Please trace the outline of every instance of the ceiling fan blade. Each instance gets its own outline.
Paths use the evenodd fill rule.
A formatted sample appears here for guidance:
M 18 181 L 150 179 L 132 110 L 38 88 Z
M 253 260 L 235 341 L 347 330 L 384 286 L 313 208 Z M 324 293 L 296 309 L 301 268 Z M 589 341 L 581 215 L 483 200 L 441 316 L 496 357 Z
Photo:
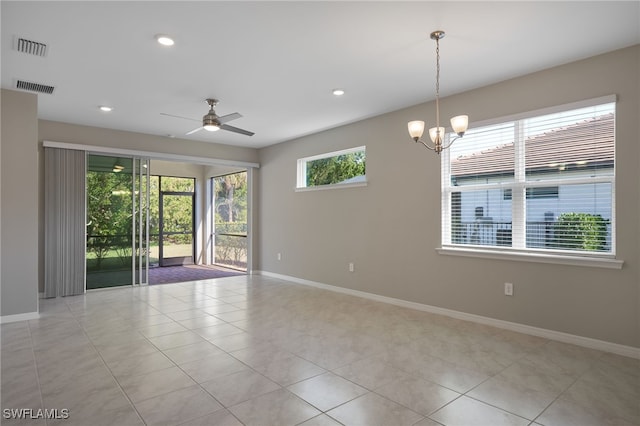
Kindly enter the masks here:
M 190 135 L 199 131 L 203 129 L 204 127 L 201 126 L 186 133 L 185 135 Z
M 223 130 L 224 130 L 241 134 L 249 136 L 252 136 L 256 133 L 242 129 L 224 124 L 223 124 L 219 127 Z
M 170 117 L 184 119 L 192 121 L 201 121 L 200 119 L 196 119 L 187 117 L 185 117 L 171 114 L 163 113 L 161 111 L 160 115 L 162 115 Z
M 242 117 L 242 115 L 236 112 L 231 114 L 230 114 L 219 117 L 218 116 L 218 121 L 222 124 L 228 122 Z

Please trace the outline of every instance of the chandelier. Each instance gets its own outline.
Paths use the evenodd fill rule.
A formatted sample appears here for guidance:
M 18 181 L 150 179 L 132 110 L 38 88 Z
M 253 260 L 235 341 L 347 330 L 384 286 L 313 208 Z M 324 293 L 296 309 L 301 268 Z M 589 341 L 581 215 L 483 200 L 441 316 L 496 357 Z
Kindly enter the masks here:
M 439 95 L 440 86 L 439 82 L 440 78 L 440 54 L 439 41 L 445 36 L 445 32 L 439 30 L 431 33 L 430 38 L 436 41 L 436 126 L 429 129 L 429 134 L 432 144 L 421 139 L 424 132 L 425 125 L 425 121 L 412 121 L 408 122 L 408 130 L 411 137 L 415 142 L 420 142 L 427 148 L 434 151 L 438 154 L 444 149 L 449 148 L 455 141 L 463 136 L 468 127 L 468 115 L 461 115 L 451 118 L 451 125 L 453 130 L 457 135 L 449 140 L 446 146 L 444 144 L 445 128 L 440 126 Z

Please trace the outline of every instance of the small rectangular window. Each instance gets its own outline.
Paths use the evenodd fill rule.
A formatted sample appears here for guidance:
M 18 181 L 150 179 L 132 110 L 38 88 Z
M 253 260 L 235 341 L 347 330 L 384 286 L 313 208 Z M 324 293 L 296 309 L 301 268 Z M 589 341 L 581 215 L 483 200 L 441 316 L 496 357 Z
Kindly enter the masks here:
M 366 184 L 366 146 L 359 147 L 298 159 L 297 170 L 297 189 L 306 188 L 337 186 L 357 186 Z

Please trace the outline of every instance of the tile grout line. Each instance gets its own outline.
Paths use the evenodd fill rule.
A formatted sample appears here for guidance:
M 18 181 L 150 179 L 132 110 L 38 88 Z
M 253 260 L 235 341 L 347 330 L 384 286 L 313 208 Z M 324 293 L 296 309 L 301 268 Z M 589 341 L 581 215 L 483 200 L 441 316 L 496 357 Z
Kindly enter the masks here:
M 173 363 L 179 370 L 193 381 L 198 387 L 201 390 L 214 399 L 222 408 L 207 414 L 204 417 L 221 410 L 225 410 L 236 419 L 238 418 L 228 409 L 230 408 L 225 405 L 213 395 L 204 388 L 200 382 L 199 382 L 186 371 L 178 364 L 174 360 L 170 358 L 165 354 L 163 350 L 158 347 L 145 336 L 142 336 L 161 353 Z M 212 343 L 207 339 L 197 333 L 205 342 L 206 342 L 219 349 L 225 354 L 231 356 L 228 352 Z M 187 388 L 181 388 L 159 395 L 149 398 L 144 401 L 160 396 L 169 394 L 170 393 Z M 229 323 L 220 318 L 216 317 L 215 315 L 209 314 L 204 311 L 207 314 L 224 322 L 224 324 L 229 324 Z M 210 297 L 216 300 L 220 300 L 210 296 L 205 292 L 199 292 L 208 297 Z M 190 346 L 187 344 L 167 349 L 173 349 L 186 346 Z M 191 420 L 196 420 L 194 419 L 189 419 L 177 425 L 177 426 Z M 186 329 L 189 331 L 194 332 L 195 329 Z M 177 321 L 171 318 L 173 322 L 178 323 Z M 169 316 L 161 311 L 160 312 L 164 315 Z M 201 308 L 193 308 L 199 310 Z M 243 361 L 237 360 L 241 363 Z M 207 328 L 206 326 L 201 328 Z M 174 333 L 168 333 L 171 334 L 176 334 Z M 246 366 L 250 368 L 252 367 Z
M 35 346 L 32 335 L 31 324 L 29 324 L 29 321 L 26 321 L 27 328 L 29 335 L 31 353 L 33 357 L 33 361 L 36 375 L 36 382 L 40 399 L 42 409 L 45 409 L 46 407 L 44 404 L 44 399 L 41 386 L 40 375 L 38 364 L 35 354 Z M 49 420 L 45 417 L 45 425 L 49 426 Z
M 74 319 L 78 324 L 83 333 L 90 343 L 93 349 L 100 359 L 102 363 L 111 376 L 113 380 L 122 394 L 127 400 L 137 415 L 141 422 L 145 425 L 147 425 L 146 421 L 142 417 L 142 416 L 138 411 L 135 405 L 126 392 L 125 392 L 120 383 L 117 379 L 99 351 L 91 338 L 87 333 L 83 326 L 78 319 L 71 309 L 69 309 L 72 314 Z M 86 300 L 86 292 L 84 296 Z
M 142 417 L 135 404 L 124 390 L 119 381 L 98 350 L 93 340 L 87 333 L 83 325 L 79 320 L 75 313 L 70 308 L 67 302 L 64 300 L 65 307 L 69 312 L 74 321 L 79 327 L 83 334 L 87 339 L 92 348 L 100 359 L 103 365 L 109 373 L 121 392 L 125 397 L 138 416 L 138 417 L 146 426 L 146 422 Z M 148 337 L 134 329 L 138 333 L 143 337 L 139 340 L 144 340 L 154 347 L 166 358 L 177 367 L 185 374 L 193 380 L 205 393 L 207 391 L 201 387 L 199 383 L 190 376 L 172 360 L 166 356 L 163 351 L 150 341 Z M 167 316 L 173 323 L 179 324 L 172 318 L 168 317 L 168 315 L 141 298 L 134 294 L 131 294 L 134 298 L 150 307 L 151 309 L 158 310 L 159 314 Z M 35 358 L 35 352 L 34 355 L 34 362 L 36 365 L 36 375 L 38 382 L 38 387 L 43 408 L 44 404 L 42 395 L 42 391 L 39 380 L 39 375 L 37 371 L 37 362 Z M 33 340 L 31 337 L 30 325 L 26 322 L 29 329 L 30 339 L 32 348 L 32 352 L 34 352 L 33 345 Z M 81 296 L 86 299 L 86 293 Z M 170 297 L 177 299 L 174 295 L 170 295 Z M 161 394 L 164 395 L 173 392 L 173 391 Z M 118 314 L 118 310 L 112 310 L 117 314 Z M 119 291 L 124 289 L 115 289 Z M 82 312 L 86 312 L 85 308 Z M 221 407 L 225 407 L 222 403 Z M 216 400 L 215 397 L 211 396 Z M 213 345 L 210 341 L 209 343 Z
M 557 397 L 543 409 L 533 421 L 536 422 L 553 404 L 562 399 L 562 396 L 572 387 L 577 383 L 579 379 L 587 373 L 593 366 L 593 362 L 589 362 L 589 367 L 585 369 L 582 373 L 578 374 L 576 378 L 561 392 L 556 396 Z M 604 356 L 604 352 L 596 359 L 598 360 Z M 547 342 L 548 345 L 551 342 Z M 557 366 L 561 368 L 561 366 Z

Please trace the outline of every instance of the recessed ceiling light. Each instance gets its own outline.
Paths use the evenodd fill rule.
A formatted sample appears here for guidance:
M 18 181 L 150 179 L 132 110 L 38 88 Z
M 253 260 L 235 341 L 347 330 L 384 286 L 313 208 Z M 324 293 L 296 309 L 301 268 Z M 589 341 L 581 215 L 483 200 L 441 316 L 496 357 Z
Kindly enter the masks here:
M 106 106 L 100 106 L 99 109 L 104 112 L 110 112 L 114 109 L 112 107 Z
M 343 89 L 335 88 L 337 89 L 333 89 L 332 94 L 336 96 L 341 96 L 345 94 L 345 90 Z
M 155 37 L 157 41 L 157 42 L 165 46 L 173 46 L 174 44 L 174 40 L 170 37 L 167 35 L 163 34 L 159 34 Z

